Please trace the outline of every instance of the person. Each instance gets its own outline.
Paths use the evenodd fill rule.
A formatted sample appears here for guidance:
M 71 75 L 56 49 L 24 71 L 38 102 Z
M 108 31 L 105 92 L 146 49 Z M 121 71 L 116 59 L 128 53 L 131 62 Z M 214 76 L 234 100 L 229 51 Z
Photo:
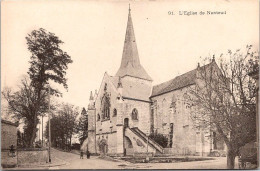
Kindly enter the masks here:
M 87 149 L 86 155 L 87 153 L 87 159 L 91 158 L 90 157 L 90 153 Z
M 83 159 L 83 150 L 81 150 L 80 153 L 80 159 Z
M 15 152 L 14 145 L 11 145 L 10 148 L 11 157 L 15 157 Z

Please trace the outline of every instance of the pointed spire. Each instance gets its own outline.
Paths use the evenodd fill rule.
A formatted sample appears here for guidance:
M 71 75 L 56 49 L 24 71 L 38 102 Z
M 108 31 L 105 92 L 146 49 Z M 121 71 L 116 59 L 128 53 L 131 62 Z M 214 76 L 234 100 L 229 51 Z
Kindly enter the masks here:
M 92 93 L 92 91 L 90 92 L 90 96 L 89 100 L 94 100 Z
M 121 64 L 121 68 L 122 66 L 126 67 L 129 63 L 130 62 L 132 66 L 139 66 L 140 64 L 138 52 L 136 43 L 134 31 L 131 14 L 130 3 L 129 5 L 129 10 L 127 26 L 126 31 L 124 46 L 122 59 Z
M 121 65 L 119 69 L 116 74 L 116 76 L 122 76 L 120 77 L 126 76 L 126 75 L 143 79 L 147 80 L 152 81 L 152 78 L 149 76 L 140 63 L 135 36 L 134 31 L 131 14 L 131 10 L 130 5 L 129 3 L 129 10 L 128 19 L 125 37 L 123 53 L 122 58 Z
M 213 62 L 215 62 L 215 55 L 213 55 L 212 63 Z

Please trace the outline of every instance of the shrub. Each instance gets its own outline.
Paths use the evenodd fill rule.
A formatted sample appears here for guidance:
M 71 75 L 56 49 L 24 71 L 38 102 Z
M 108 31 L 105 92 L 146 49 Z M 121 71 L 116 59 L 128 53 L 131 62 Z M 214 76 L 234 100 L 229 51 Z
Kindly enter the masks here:
M 168 143 L 168 138 L 163 135 L 164 134 L 156 133 L 152 133 L 149 135 L 149 139 L 150 138 L 160 145 L 164 148 L 166 148 Z

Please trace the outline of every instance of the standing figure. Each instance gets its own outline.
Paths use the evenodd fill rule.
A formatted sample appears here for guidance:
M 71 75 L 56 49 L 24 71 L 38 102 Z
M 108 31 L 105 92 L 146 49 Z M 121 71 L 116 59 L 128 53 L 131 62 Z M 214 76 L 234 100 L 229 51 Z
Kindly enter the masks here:
M 83 150 L 81 150 L 80 153 L 80 159 L 83 159 Z
M 90 153 L 87 149 L 86 155 L 87 153 L 87 159 L 91 158 L 90 157 Z

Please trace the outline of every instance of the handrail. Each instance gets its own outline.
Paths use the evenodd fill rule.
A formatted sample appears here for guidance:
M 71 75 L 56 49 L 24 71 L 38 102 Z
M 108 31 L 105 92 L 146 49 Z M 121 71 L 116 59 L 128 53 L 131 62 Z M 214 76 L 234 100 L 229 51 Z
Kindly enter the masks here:
M 154 148 L 159 149 L 160 152 L 163 153 L 163 147 L 162 147 L 158 144 L 156 142 L 154 144 L 150 142 L 154 142 L 155 141 L 151 141 L 151 139 L 149 139 L 150 141 L 147 142 L 154 147 Z M 147 140 L 143 137 L 146 137 L 141 134 L 143 133 L 140 133 L 141 131 L 140 132 L 135 130 L 134 128 L 130 128 L 128 127 L 132 132 L 136 134 L 140 137 L 145 141 Z M 143 134 L 145 135 L 144 132 Z
M 162 149 L 164 148 L 152 139 L 150 138 L 148 139 L 151 141 L 158 146 L 160 146 L 158 147 Z M 143 136 L 147 136 L 138 128 L 136 127 L 132 128 L 136 130 L 141 134 L 143 134 Z

